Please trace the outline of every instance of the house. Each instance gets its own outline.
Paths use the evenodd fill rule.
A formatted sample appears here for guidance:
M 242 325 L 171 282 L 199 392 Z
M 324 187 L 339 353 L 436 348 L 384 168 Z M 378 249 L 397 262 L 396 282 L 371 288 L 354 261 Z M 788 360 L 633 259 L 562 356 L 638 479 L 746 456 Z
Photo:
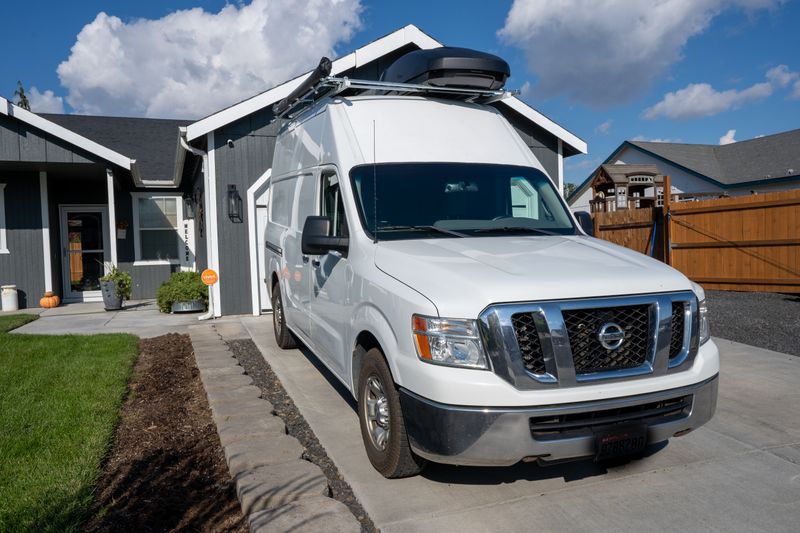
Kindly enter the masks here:
M 670 175 L 672 197 L 678 200 L 689 200 L 702 197 L 728 195 L 732 196 L 800 188 L 800 129 L 724 145 L 712 145 L 634 141 L 625 141 L 569 195 L 568 202 L 573 211 L 605 211 L 631 207 L 650 207 L 661 203 L 663 196 L 663 175 Z
M 156 289 L 173 271 L 212 268 L 219 273 L 219 282 L 211 287 L 213 315 L 259 313 L 270 306 L 265 283 L 263 239 L 269 171 L 280 123 L 272 114 L 272 105 L 285 97 L 307 77 L 307 73 L 197 121 L 164 120 L 64 115 L 36 115 L 0 98 L 0 284 L 16 284 L 22 305 L 35 306 L 44 291 L 53 290 L 67 302 L 100 300 L 98 279 L 112 263 L 131 273 L 134 281 L 133 299 L 154 298 Z M 586 152 L 586 142 L 514 97 L 494 103 L 530 147 L 559 188 L 563 187 L 563 158 Z M 332 75 L 376 80 L 387 66 L 408 51 L 443 46 L 411 24 L 333 61 Z

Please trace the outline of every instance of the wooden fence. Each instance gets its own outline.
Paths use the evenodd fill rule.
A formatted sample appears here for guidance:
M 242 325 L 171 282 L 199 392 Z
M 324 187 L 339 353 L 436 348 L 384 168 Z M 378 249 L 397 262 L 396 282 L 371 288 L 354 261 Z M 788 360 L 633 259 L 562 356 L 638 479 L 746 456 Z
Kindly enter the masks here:
M 664 208 L 629 210 L 594 214 L 596 236 L 665 261 L 708 289 L 746 291 L 800 293 L 800 190 L 771 193 L 694 202 L 666 203 Z

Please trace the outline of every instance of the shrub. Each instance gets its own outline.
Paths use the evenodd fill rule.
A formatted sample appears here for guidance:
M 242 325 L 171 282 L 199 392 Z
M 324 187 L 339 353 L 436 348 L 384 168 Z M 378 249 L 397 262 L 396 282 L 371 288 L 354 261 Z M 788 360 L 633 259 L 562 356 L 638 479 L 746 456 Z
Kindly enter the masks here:
M 208 288 L 202 281 L 199 272 L 176 272 L 171 275 L 169 279 L 160 286 L 157 292 L 157 304 L 161 312 L 169 313 L 174 302 L 198 300 L 202 300 L 206 308 L 208 304 Z
M 122 300 L 129 300 L 131 296 L 132 286 L 132 278 L 129 273 L 118 269 L 116 266 L 112 265 L 108 274 L 100 278 L 101 281 L 110 282 L 115 282 L 117 294 Z

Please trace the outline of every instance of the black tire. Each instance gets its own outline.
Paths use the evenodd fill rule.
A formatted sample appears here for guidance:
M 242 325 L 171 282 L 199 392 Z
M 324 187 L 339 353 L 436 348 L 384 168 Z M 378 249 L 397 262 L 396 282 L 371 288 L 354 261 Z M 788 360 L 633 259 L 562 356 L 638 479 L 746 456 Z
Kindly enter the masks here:
M 413 476 L 419 474 L 428 462 L 412 452 L 407 436 L 398 392 L 382 353 L 378 348 L 373 348 L 365 354 L 360 372 L 358 384 L 358 409 L 362 438 L 370 461 L 374 468 L 386 478 L 400 478 Z M 377 430 L 388 429 L 381 449 L 374 436 L 373 428 L 381 425 L 369 415 L 368 395 L 373 403 L 375 397 L 370 388 L 371 380 L 377 380 L 382 388 L 384 402 L 381 404 L 388 408 L 388 422 Z
M 273 325 L 276 342 L 281 349 L 291 349 L 297 347 L 297 341 L 286 325 L 285 314 L 283 309 L 281 292 L 279 283 L 275 283 L 272 289 L 271 299 L 273 312 Z

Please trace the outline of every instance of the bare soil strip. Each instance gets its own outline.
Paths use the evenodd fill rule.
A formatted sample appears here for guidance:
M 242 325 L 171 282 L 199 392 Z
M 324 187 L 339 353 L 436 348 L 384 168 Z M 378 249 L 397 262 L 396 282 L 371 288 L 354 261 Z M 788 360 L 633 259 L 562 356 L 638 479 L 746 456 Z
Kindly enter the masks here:
M 169 334 L 160 337 L 140 340 L 140 356 L 135 366 L 128 397 L 123 407 L 113 446 L 109 453 L 97 486 L 92 518 L 87 526 L 90 531 L 223 531 L 244 532 L 248 530 L 228 470 L 195 362 L 189 336 Z

